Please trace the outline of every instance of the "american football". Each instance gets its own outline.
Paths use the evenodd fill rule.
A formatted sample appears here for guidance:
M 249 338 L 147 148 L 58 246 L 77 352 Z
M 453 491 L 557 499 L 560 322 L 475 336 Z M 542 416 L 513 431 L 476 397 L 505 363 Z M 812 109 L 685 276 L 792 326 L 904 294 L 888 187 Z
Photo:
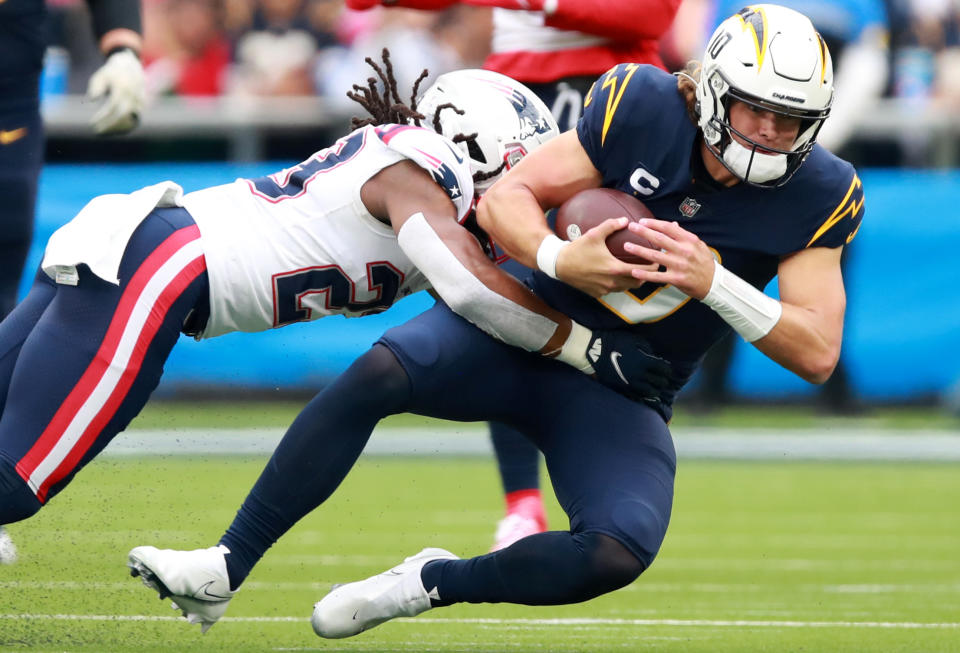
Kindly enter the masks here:
M 644 218 L 651 218 L 655 217 L 641 201 L 625 193 L 610 188 L 596 188 L 580 191 L 558 208 L 554 232 L 561 238 L 572 241 L 590 229 L 610 218 L 627 217 L 634 221 Z M 625 228 L 610 235 L 606 240 L 607 247 L 614 256 L 625 262 L 633 264 L 646 264 L 650 261 L 624 251 L 624 243 L 631 242 L 651 248 L 650 242 Z

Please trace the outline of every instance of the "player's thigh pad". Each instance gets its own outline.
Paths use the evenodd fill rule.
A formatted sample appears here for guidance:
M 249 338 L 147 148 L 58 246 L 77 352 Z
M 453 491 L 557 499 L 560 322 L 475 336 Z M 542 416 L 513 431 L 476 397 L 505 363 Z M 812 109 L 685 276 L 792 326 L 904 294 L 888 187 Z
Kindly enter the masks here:
M 388 347 L 401 363 L 410 378 L 412 395 L 409 412 L 462 421 L 477 421 L 491 419 L 511 421 L 518 412 L 515 404 L 522 399 L 526 375 L 544 362 L 563 368 L 564 364 L 547 361 L 516 347 L 509 346 L 489 336 L 453 312 L 442 301 L 435 306 L 405 323 L 386 332 L 378 343 Z
M 542 419 L 533 438 L 540 443 L 557 498 L 570 519 L 572 532 L 600 532 L 615 538 L 627 547 L 648 567 L 662 544 L 671 515 L 676 464 L 676 454 L 668 428 L 659 414 L 644 404 L 632 401 L 581 374 L 560 382 L 555 381 L 551 389 L 557 396 L 550 410 L 541 410 Z
M 11 378 L 23 343 L 30 334 L 56 293 L 56 285 L 42 270 L 38 270 L 29 293 L 0 324 L 0 417 L 2 415 Z
M 661 416 L 645 405 L 628 399 L 566 365 L 525 352 L 492 339 L 439 302 L 433 308 L 386 333 L 379 342 L 391 349 L 410 377 L 413 397 L 408 411 L 459 421 L 498 420 L 526 433 L 545 454 L 556 494 L 571 520 L 572 531 L 609 534 L 629 548 L 645 564 L 649 564 L 660 548 L 671 514 L 676 459 L 672 439 Z

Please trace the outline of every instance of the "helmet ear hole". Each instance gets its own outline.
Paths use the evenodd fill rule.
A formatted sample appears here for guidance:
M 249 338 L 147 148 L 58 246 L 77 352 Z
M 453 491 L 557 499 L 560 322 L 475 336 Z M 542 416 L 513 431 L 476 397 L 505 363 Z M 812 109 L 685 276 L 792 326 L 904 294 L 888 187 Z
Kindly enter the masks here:
M 481 148 L 474 138 L 466 141 L 468 153 L 470 158 L 483 164 L 487 164 L 487 160 Z

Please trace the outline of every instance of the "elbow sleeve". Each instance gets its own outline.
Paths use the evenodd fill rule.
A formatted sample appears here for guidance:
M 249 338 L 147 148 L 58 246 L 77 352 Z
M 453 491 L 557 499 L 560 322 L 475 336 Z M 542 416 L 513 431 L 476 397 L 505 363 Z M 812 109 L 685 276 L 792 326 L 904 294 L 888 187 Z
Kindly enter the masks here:
M 509 344 L 531 351 L 538 351 L 546 345 L 556 330 L 558 324 L 547 317 L 526 308 L 492 290 L 479 279 L 455 256 L 428 223 L 422 213 L 416 213 L 407 220 L 398 232 L 398 242 L 402 250 L 427 278 L 439 296 L 457 313 L 490 335 Z

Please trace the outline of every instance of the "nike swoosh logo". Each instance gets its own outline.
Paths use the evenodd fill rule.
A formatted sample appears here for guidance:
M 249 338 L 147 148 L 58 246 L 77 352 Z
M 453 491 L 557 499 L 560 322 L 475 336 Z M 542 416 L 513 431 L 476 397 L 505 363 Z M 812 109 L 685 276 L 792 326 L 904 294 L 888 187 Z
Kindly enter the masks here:
M 461 154 L 453 147 L 448 143 L 444 143 L 455 157 L 458 163 L 463 163 L 463 158 Z
M 619 352 L 615 351 L 610 354 L 610 360 L 615 372 L 619 377 L 625 384 L 629 385 L 628 381 L 622 372 L 619 364 L 619 360 L 623 355 Z
M 13 130 L 0 130 L 0 145 L 8 145 L 26 136 L 27 132 L 27 127 L 21 127 Z
M 202 600 L 214 599 L 217 600 L 226 600 L 232 598 L 228 596 L 223 596 L 209 592 L 208 589 L 215 581 L 210 581 L 205 584 L 198 590 L 194 593 L 194 598 Z

